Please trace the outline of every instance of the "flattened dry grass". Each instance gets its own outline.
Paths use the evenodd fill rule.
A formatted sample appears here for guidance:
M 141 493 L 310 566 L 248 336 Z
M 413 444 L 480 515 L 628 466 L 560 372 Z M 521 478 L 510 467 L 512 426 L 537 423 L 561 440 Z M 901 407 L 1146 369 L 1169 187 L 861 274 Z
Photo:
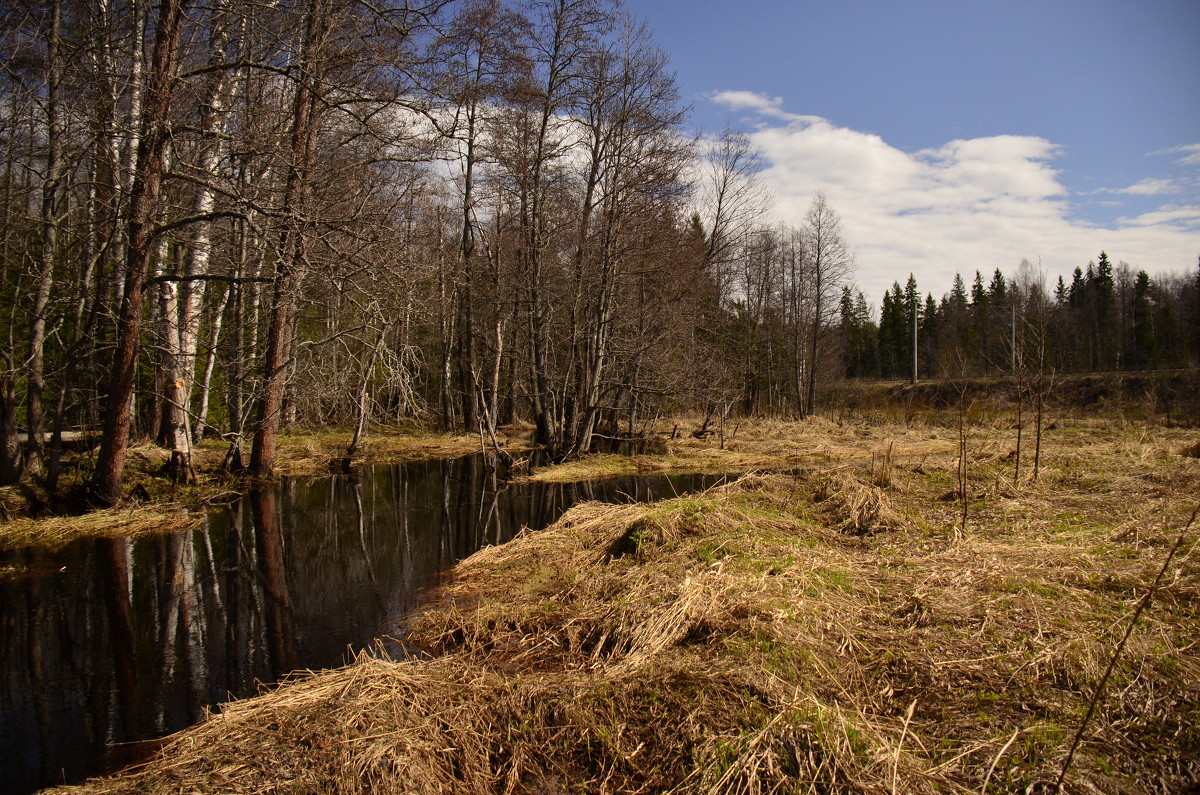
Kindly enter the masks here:
M 168 533 L 199 527 L 204 516 L 181 505 L 157 505 L 152 507 L 141 506 L 117 508 L 92 512 L 84 515 L 53 517 L 37 519 L 19 518 L 0 523 L 0 548 L 16 548 L 34 546 L 54 550 L 82 537 L 101 538 L 129 537 L 149 534 Z M 0 579 L 5 575 L 0 569 Z
M 354 463 L 385 463 L 427 458 L 445 458 L 461 456 L 479 452 L 481 445 L 478 435 L 442 433 L 428 429 L 412 428 L 403 432 L 376 431 L 365 436 L 355 456 Z M 331 462 L 340 462 L 352 437 L 351 430 L 308 430 L 281 435 L 277 454 L 276 471 L 282 475 L 297 475 L 320 474 L 330 471 Z M 502 432 L 500 442 L 511 450 L 519 449 L 527 445 L 515 437 L 511 439 Z
M 908 427 L 894 423 L 878 425 L 863 421 L 840 422 L 814 415 L 802 421 L 759 419 L 728 422 L 723 443 L 715 432 L 698 439 L 688 429 L 702 426 L 702 418 L 694 417 L 660 423 L 656 438 L 666 443 L 667 453 L 625 457 L 599 454 L 540 468 L 529 477 L 535 481 L 558 482 L 653 473 L 719 473 L 823 467 L 846 462 L 863 462 L 885 453 L 891 445 L 897 460 L 913 460 L 950 453 L 955 446 L 925 426 Z
M 814 497 L 840 524 L 841 529 L 854 535 L 863 535 L 877 531 L 905 529 L 909 524 L 908 520 L 896 510 L 883 488 L 864 481 L 853 473 L 845 470 L 835 470 L 821 476 Z
M 953 506 L 938 501 L 955 467 L 950 456 L 899 459 L 885 489 L 865 455 L 858 464 L 805 475 L 747 476 L 731 485 L 653 505 L 582 504 L 548 529 L 478 553 L 461 563 L 414 622 L 406 639 L 429 656 L 400 662 L 366 657 L 343 669 L 308 676 L 256 699 L 235 703 L 199 726 L 179 734 L 146 768 L 85 786 L 90 792 L 819 792 L 824 793 L 1049 792 L 1111 654 L 1200 490 L 1200 463 L 1178 456 L 1179 434 L 1164 431 L 1145 438 L 1088 428 L 1082 446 L 1049 449 L 1043 478 L 1013 483 L 1004 445 L 973 460 L 971 524 L 956 537 Z M 1200 785 L 1200 567 L 1193 533 L 1132 634 L 1067 777 L 1065 792 L 1186 792 Z

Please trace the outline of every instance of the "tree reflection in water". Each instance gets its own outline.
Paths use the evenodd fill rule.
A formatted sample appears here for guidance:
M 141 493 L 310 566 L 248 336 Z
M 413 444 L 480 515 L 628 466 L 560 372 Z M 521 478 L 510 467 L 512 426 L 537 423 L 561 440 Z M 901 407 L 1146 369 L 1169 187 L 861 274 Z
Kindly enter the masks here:
M 82 542 L 54 555 L 29 551 L 12 554 L 37 574 L 0 583 L 0 789 L 2 793 L 21 793 L 54 783 L 67 782 L 131 761 L 148 750 L 146 742 L 199 721 L 205 710 L 233 696 L 246 696 L 292 670 L 337 666 L 384 635 L 399 635 L 399 626 L 431 577 L 485 544 L 503 543 L 524 526 L 541 529 L 578 500 L 658 499 L 712 485 L 713 477 L 623 479 L 579 484 L 507 484 L 495 463 L 474 455 L 463 459 L 365 467 L 355 473 L 308 480 L 285 479 L 276 487 L 250 492 L 210 515 L 202 530 L 153 537 Z

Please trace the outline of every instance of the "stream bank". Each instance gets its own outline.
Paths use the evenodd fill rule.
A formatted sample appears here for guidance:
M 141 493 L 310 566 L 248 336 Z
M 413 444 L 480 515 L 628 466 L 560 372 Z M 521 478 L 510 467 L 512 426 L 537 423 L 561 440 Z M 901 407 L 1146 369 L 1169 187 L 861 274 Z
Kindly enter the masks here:
M 245 698 L 295 671 L 338 667 L 366 648 L 396 652 L 409 611 L 438 574 L 485 545 L 503 544 L 523 528 L 542 529 L 579 501 L 653 500 L 707 487 L 721 478 L 696 476 L 624 478 L 569 484 L 511 483 L 499 462 L 479 456 L 360 467 L 350 474 L 282 478 L 259 489 L 237 494 L 173 532 L 78 541 L 55 552 L 32 549 L 5 553 L 0 562 L 23 572 L 0 583 L 0 669 L 4 674 L 0 698 L 0 793 L 17 793 L 107 770 L 146 752 L 146 742 L 191 725 L 231 697 Z
M 1200 785 L 1200 651 L 1195 639 L 1200 596 L 1195 527 L 1186 525 L 1200 487 L 1200 462 L 1182 453 L 1199 442 L 1198 431 L 1092 422 L 1061 426 L 1045 443 L 1040 478 L 1016 478 L 1008 426 L 976 427 L 969 441 L 969 522 L 947 494 L 959 465 L 951 453 L 900 454 L 906 427 L 852 427 L 828 444 L 868 453 L 806 474 L 750 476 L 728 486 L 653 504 L 576 506 L 550 527 L 469 556 L 437 590 L 406 636 L 423 653 L 402 661 L 366 653 L 347 666 L 306 676 L 262 697 L 232 703 L 212 719 L 180 734 L 146 767 L 87 784 L 74 792 L 618 792 L 1052 792 L 1077 730 L 1084 738 L 1066 775 L 1064 792 L 1188 792 Z M 1181 544 L 1168 577 L 1134 629 L 1088 723 L 1082 723 L 1125 625 L 1177 541 Z M 950 429 L 923 425 L 919 434 L 940 442 Z

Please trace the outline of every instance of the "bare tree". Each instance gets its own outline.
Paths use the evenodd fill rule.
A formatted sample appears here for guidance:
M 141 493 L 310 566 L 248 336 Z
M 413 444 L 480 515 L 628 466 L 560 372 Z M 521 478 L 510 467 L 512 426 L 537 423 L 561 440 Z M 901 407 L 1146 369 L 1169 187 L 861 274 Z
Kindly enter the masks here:
M 205 73 L 199 95 L 199 114 L 194 156 L 177 167 L 191 177 L 191 195 L 187 210 L 190 215 L 179 278 L 164 278 L 160 281 L 162 376 L 164 387 L 161 402 L 159 443 L 172 452 L 171 468 L 180 474 L 190 468 L 191 424 L 191 399 L 196 376 L 196 361 L 200 332 L 201 312 L 206 292 L 216 219 L 214 215 L 219 189 L 216 179 L 229 147 L 229 107 L 236 84 L 237 70 L 224 67 L 232 55 L 238 55 L 238 35 L 247 25 L 245 18 L 233 12 L 233 0 L 219 0 L 206 19 L 209 36 L 206 66 L 212 70 Z M 196 423 L 195 432 L 201 433 L 202 421 Z M 219 329 L 219 321 L 212 326 Z
M 476 249 L 480 223 L 477 210 L 477 171 L 486 158 L 486 132 L 491 109 L 509 87 L 527 22 L 497 0 L 475 0 L 464 5 L 452 19 L 444 35 L 435 42 L 431 62 L 436 65 L 430 88 L 441 108 L 433 118 L 450 117 L 443 133 L 455 150 L 460 191 L 456 304 L 457 379 L 463 424 L 469 428 L 475 424 L 481 397 L 476 329 L 477 295 L 480 291 Z
M 824 337 L 833 327 L 837 317 L 839 297 L 843 286 L 853 272 L 854 258 L 843 236 L 839 215 L 828 204 L 823 191 L 819 191 L 812 200 L 804 221 L 804 232 L 808 249 L 810 287 L 807 291 L 812 307 L 808 320 L 807 385 L 804 403 L 801 409 L 802 416 L 811 415 L 815 405 L 820 350 Z
M 130 431 L 130 408 L 136 381 L 136 365 L 147 272 L 154 238 L 169 131 L 169 119 L 175 87 L 183 12 L 183 0 L 161 0 L 141 122 L 133 184 L 131 190 L 124 286 L 118 324 L 117 344 L 112 371 L 101 446 L 92 485 L 94 497 L 101 504 L 113 505 L 119 500 L 121 479 Z
M 701 218 L 707 230 L 707 244 L 704 255 L 705 264 L 712 272 L 722 296 L 729 295 L 729 274 L 738 248 L 752 229 L 758 226 L 770 203 L 769 195 L 757 176 L 765 164 L 760 153 L 755 150 L 748 136 L 744 133 L 726 128 L 715 141 L 709 141 L 704 156 L 700 188 Z
M 27 422 L 26 469 L 32 471 L 40 470 L 43 463 L 43 417 L 42 400 L 45 387 L 45 361 L 44 352 L 47 316 L 57 257 L 64 171 L 63 164 L 63 127 L 60 97 L 62 77 L 62 64 L 60 52 L 60 28 L 62 21 L 62 0 L 52 0 L 46 29 L 45 82 L 46 86 L 45 113 L 46 150 L 41 202 L 41 219 L 42 233 L 29 339 L 27 402 Z
M 256 425 L 249 467 L 253 474 L 264 477 L 272 474 L 284 400 L 284 391 L 291 359 L 301 282 L 307 266 L 308 226 L 306 222 L 310 199 L 320 110 L 325 106 L 320 100 L 321 84 L 327 64 L 326 40 L 333 20 L 333 0 L 308 0 L 301 19 L 290 120 L 288 169 L 281 210 L 284 221 L 275 269 Z

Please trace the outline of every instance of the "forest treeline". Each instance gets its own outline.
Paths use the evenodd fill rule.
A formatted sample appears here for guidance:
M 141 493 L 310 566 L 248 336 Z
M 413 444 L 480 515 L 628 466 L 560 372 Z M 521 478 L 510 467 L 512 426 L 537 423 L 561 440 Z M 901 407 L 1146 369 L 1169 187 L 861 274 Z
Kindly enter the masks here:
M 116 503 L 130 439 L 152 438 L 171 452 L 175 474 L 185 474 L 191 447 L 207 435 L 227 440 L 229 469 L 270 473 L 278 435 L 287 426 L 354 427 L 350 456 L 368 425 L 414 417 L 486 436 L 502 423 L 528 420 L 554 456 L 587 451 L 597 432 L 635 432 L 661 412 L 689 409 L 806 415 L 814 409 L 822 384 L 845 376 L 893 375 L 904 349 L 895 327 L 913 314 L 917 292 L 889 292 L 878 324 L 850 285 L 854 261 L 836 212 L 817 190 L 805 215 L 789 225 L 770 223 L 770 198 L 757 179 L 762 163 L 743 133 L 691 137 L 669 62 L 644 26 L 609 0 L 382 0 L 287 0 L 266 4 L 241 0 L 18 0 L 2 9 L 0 120 L 0 290 L 7 308 L 0 366 L 0 484 L 37 476 L 54 492 L 71 432 L 102 432 L 89 494 L 96 504 Z M 960 368 L 1003 367 L 1005 306 L 1021 314 L 1020 329 L 1057 323 L 1089 324 L 1088 368 L 1135 361 L 1170 363 L 1197 345 L 1163 337 L 1168 326 L 1195 340 L 1194 283 L 1155 282 L 1129 288 L 1096 270 L 1062 302 L 1019 279 L 918 307 L 923 368 L 938 373 L 957 349 Z M 1155 350 L 1112 336 L 1128 302 L 1130 339 L 1151 333 Z
M 555 456 L 586 451 L 597 429 L 636 429 L 656 412 L 685 405 L 810 410 L 850 260 L 836 214 L 819 193 L 795 227 L 764 227 L 768 198 L 755 178 L 760 165 L 745 136 L 731 131 L 709 139 L 689 138 L 673 75 L 646 28 L 605 0 L 548 0 L 509 6 L 497 0 L 360 3 L 343 0 L 286 0 L 280 3 L 93 0 L 27 0 L 3 11 L 3 290 L 8 306 L 0 403 L 0 480 L 39 474 L 53 487 L 60 475 L 63 439 L 70 431 L 103 429 L 91 487 L 96 502 L 114 503 L 130 438 L 153 437 L 186 469 L 189 448 L 207 433 L 229 440 L 229 468 L 270 473 L 280 428 L 297 424 L 354 426 L 354 448 L 366 424 L 415 416 L 483 434 L 510 420 L 529 420 Z M 768 315 L 788 328 L 786 349 L 764 357 Z M 762 395 L 751 387 L 760 359 L 781 365 Z
M 969 289 L 957 273 L 948 292 L 936 301 L 932 293 L 922 295 L 911 273 L 904 287 L 897 282 L 883 296 L 877 321 L 862 293 L 846 285 L 841 296 L 839 318 L 847 378 L 949 378 L 973 376 L 1098 372 L 1194 367 L 1200 364 L 1200 261 L 1193 273 L 1160 275 L 1155 278 L 1120 261 L 1115 267 L 1103 250 L 1097 259 L 1074 269 L 1070 283 L 1060 276 L 1051 288 L 1043 271 L 1025 259 L 1008 278 L 998 267 L 987 281 L 978 269 Z

